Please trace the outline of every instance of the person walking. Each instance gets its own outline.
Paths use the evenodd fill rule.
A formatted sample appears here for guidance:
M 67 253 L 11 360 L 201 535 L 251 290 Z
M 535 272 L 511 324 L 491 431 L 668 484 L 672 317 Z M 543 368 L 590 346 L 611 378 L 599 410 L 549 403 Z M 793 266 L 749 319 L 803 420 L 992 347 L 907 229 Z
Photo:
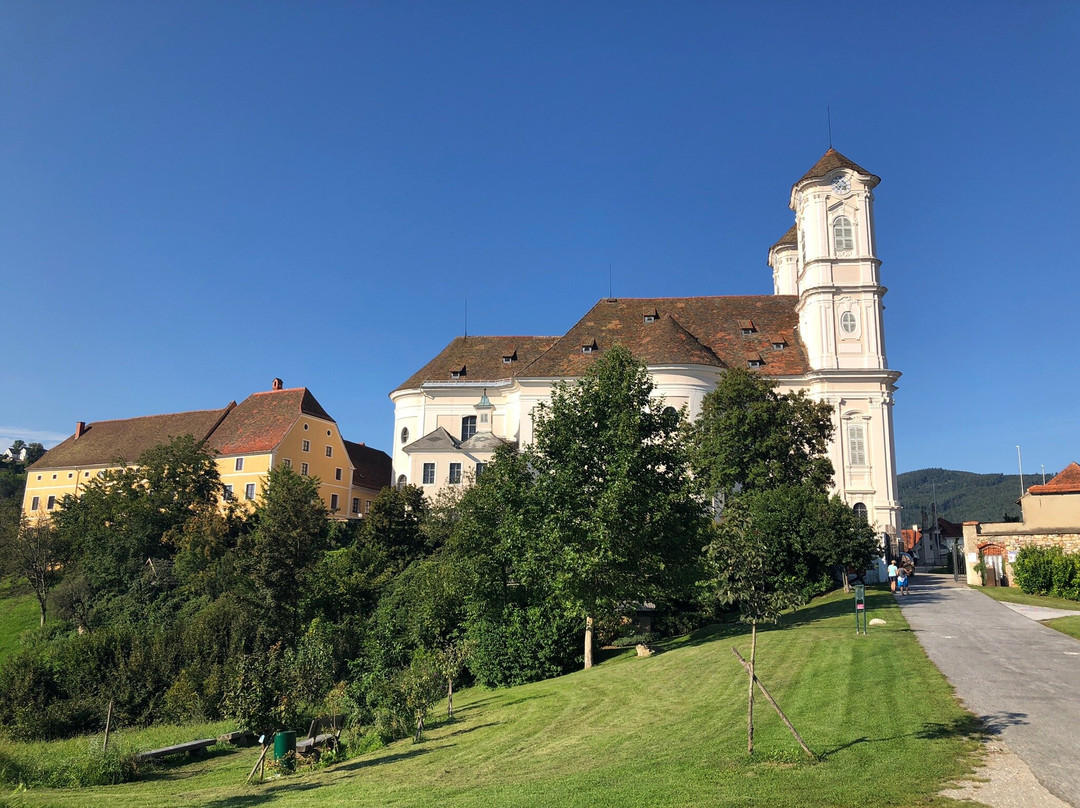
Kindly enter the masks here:
M 888 577 L 890 584 L 891 591 L 895 593 L 897 588 L 898 568 L 894 559 L 889 564 L 887 570 Z
M 900 567 L 898 571 L 898 577 L 895 585 L 899 588 L 900 593 L 904 595 L 908 594 L 908 585 L 909 577 L 908 570 L 904 567 Z

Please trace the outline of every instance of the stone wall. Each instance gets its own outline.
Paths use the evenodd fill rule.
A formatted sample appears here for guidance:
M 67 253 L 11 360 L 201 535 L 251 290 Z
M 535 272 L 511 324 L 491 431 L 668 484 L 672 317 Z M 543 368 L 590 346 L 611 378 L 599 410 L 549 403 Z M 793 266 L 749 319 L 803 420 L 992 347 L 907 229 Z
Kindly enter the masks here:
M 979 561 L 979 548 L 988 544 L 1000 545 L 1004 550 L 1003 563 L 1006 583 L 1012 586 L 1013 574 L 1011 562 L 1021 548 L 1026 546 L 1047 547 L 1060 546 L 1067 553 L 1080 553 L 1080 528 L 1064 528 L 1059 530 L 1029 529 L 1022 523 L 993 523 L 965 522 L 963 527 L 964 533 L 964 551 L 967 564 L 967 583 L 973 585 L 981 585 L 981 575 L 973 569 Z

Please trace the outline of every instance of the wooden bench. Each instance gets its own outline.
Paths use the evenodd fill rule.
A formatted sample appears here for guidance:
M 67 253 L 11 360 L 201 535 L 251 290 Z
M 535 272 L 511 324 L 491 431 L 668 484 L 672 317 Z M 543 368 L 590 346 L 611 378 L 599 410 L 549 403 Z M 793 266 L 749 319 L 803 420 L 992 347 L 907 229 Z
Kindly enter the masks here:
M 173 755 L 182 754 L 191 754 L 201 752 L 218 743 L 218 738 L 208 738 L 142 752 L 136 755 L 136 761 L 156 760 Z
M 313 756 L 317 759 L 320 753 L 320 747 L 331 749 L 336 747 L 343 724 L 343 716 L 335 715 L 331 716 L 322 716 L 315 719 L 310 724 L 307 737 L 296 742 L 296 751 L 298 755 Z
M 244 730 L 238 730 L 218 736 L 217 742 L 221 744 L 227 744 L 239 747 L 250 747 L 256 743 L 256 739 L 254 733 Z

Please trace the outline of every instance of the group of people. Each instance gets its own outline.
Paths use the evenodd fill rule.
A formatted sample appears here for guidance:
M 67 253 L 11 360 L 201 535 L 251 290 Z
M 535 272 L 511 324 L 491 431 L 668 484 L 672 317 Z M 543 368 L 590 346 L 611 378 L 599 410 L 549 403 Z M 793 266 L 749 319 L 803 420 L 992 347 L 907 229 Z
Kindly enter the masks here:
M 913 566 L 910 562 L 897 564 L 896 560 L 891 560 L 888 566 L 887 572 L 891 590 L 894 594 L 898 591 L 903 595 L 909 594 L 909 582 L 914 572 Z

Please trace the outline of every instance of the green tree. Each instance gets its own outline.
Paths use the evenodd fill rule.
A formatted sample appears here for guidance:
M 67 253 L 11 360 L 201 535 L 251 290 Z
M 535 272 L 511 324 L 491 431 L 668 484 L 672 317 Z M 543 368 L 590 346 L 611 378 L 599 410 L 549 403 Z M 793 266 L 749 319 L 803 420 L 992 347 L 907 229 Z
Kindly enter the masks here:
M 825 491 L 832 482 L 833 471 L 827 452 L 833 429 L 829 404 L 810 400 L 804 392 L 778 393 L 774 382 L 744 368 L 731 368 L 722 375 L 715 390 L 704 396 L 701 413 L 688 430 L 694 471 L 710 493 L 726 497 L 739 490 L 756 490 L 785 485 L 806 483 Z
M 635 601 L 655 600 L 686 587 L 695 578 L 702 540 L 704 510 L 691 479 L 685 448 L 680 435 L 680 414 L 651 397 L 653 385 L 646 368 L 619 345 L 604 353 L 576 384 L 556 384 L 550 402 L 537 407 L 534 442 L 526 457 L 536 474 L 534 493 L 541 518 L 535 551 L 541 556 L 555 594 L 585 621 L 585 668 L 591 667 L 594 618 Z
M 260 628 L 268 646 L 283 640 L 291 642 L 297 638 L 303 621 L 300 607 L 311 571 L 326 543 L 329 513 L 320 496 L 318 478 L 304 476 L 283 465 L 270 471 L 254 513 L 255 529 L 241 540 L 240 549 L 245 558 L 255 607 L 261 615 Z
M 777 623 L 782 611 L 803 601 L 804 577 L 798 569 L 798 554 L 789 541 L 785 528 L 791 528 L 792 514 L 788 505 L 793 492 L 783 488 L 747 494 L 730 502 L 713 530 L 712 539 L 706 549 L 709 566 L 708 588 L 721 603 L 738 605 L 741 620 L 751 625 L 751 649 L 749 665 L 748 716 L 747 729 L 748 753 L 753 754 L 753 714 L 756 656 L 756 636 L 758 623 Z
M 3 557 L 2 562 L 5 570 L 26 577 L 39 604 L 40 625 L 45 626 L 49 591 L 58 579 L 62 562 L 66 556 L 65 549 L 56 530 L 49 521 L 30 522 L 24 519 L 8 519 L 0 530 L 0 553 Z
M 175 548 L 164 538 L 168 532 L 181 526 L 198 512 L 216 508 L 220 491 L 219 477 L 211 451 L 190 435 L 184 435 L 149 450 L 139 457 L 135 466 L 120 466 L 86 482 L 78 497 L 66 495 L 53 517 L 60 541 L 71 547 L 77 575 L 83 578 L 96 602 L 111 597 L 126 598 L 145 576 L 145 569 L 158 570 L 158 561 L 171 559 Z
M 423 528 L 427 506 L 422 489 L 416 486 L 406 485 L 399 488 L 391 487 L 384 488 L 373 502 L 371 510 L 364 518 L 359 538 L 359 542 L 378 549 L 398 571 L 405 568 L 411 561 L 426 555 L 433 549 L 429 544 Z

